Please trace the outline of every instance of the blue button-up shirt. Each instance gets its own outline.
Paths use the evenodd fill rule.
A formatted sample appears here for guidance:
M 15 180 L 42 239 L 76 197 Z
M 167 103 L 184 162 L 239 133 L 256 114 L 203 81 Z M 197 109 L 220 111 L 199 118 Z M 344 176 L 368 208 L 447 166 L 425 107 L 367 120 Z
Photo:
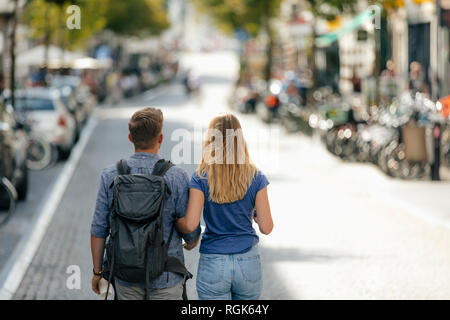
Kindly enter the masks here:
M 184 217 L 186 213 L 188 201 L 189 185 L 189 178 L 186 172 L 180 167 L 172 166 L 166 173 L 164 177 L 166 183 L 171 192 L 164 206 L 163 217 L 164 239 L 167 243 L 171 231 L 174 226 L 176 219 Z M 95 210 L 91 226 L 91 234 L 96 237 L 101 238 L 106 238 L 109 234 L 109 208 L 111 208 L 113 197 L 113 188 L 110 187 L 118 173 L 116 165 L 112 165 L 102 170 L 100 185 L 97 198 Z M 156 163 L 160 158 L 157 154 L 147 153 L 136 153 L 126 160 L 132 174 L 151 174 Z M 199 227 L 195 232 L 185 235 L 174 231 L 168 252 L 169 255 L 177 258 L 184 262 L 184 257 L 181 238 L 188 242 L 195 240 L 200 236 L 201 230 Z M 181 275 L 169 272 L 168 275 L 165 271 L 161 276 L 150 282 L 150 288 L 155 289 L 168 288 L 176 285 L 183 279 Z

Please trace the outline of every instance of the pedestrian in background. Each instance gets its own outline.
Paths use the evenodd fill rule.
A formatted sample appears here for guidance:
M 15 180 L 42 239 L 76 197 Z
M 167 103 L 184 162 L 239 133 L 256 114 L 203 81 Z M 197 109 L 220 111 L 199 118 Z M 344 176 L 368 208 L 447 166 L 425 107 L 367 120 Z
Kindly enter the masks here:
M 202 162 L 191 178 L 188 208 L 185 217 L 178 220 L 176 226 L 181 233 L 191 233 L 198 225 L 202 211 L 206 227 L 201 243 L 197 279 L 197 290 L 199 298 L 203 300 L 230 300 L 259 299 L 262 289 L 262 269 L 258 246 L 259 239 L 252 225 L 252 219 L 258 224 L 260 232 L 267 235 L 272 232 L 273 226 L 267 190 L 268 180 L 260 170 L 251 162 L 240 124 L 235 116 L 229 114 L 213 118 L 210 124 L 207 138 L 204 147 Z
M 409 82 L 409 86 L 412 93 L 414 94 L 418 92 L 426 94 L 428 97 L 429 93 L 429 90 L 424 71 L 422 66 L 419 62 L 415 61 L 413 61 L 410 65 Z

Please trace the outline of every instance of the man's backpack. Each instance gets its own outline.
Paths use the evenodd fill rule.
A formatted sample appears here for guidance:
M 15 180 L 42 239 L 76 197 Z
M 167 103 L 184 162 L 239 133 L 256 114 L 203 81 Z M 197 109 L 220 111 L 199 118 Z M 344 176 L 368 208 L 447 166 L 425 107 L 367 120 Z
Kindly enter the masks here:
M 130 174 L 130 169 L 125 160 L 120 160 L 117 164 L 118 174 L 115 178 L 113 184 L 113 199 L 110 214 L 110 233 L 106 248 L 106 257 L 104 265 L 104 276 L 108 281 L 108 287 L 106 297 L 108 296 L 109 286 L 115 277 L 127 282 L 138 283 L 146 282 L 147 300 L 149 297 L 149 282 L 158 277 L 164 272 L 172 272 L 180 274 L 184 277 L 183 299 L 187 299 L 185 284 L 186 280 L 192 278 L 192 274 L 188 272 L 183 263 L 177 258 L 168 256 L 168 250 L 174 231 L 174 227 L 170 232 L 168 242 L 164 243 L 163 232 L 163 213 L 165 200 L 170 193 L 163 178 L 168 169 L 174 165 L 170 162 L 162 159 L 157 162 L 151 175 L 139 174 Z

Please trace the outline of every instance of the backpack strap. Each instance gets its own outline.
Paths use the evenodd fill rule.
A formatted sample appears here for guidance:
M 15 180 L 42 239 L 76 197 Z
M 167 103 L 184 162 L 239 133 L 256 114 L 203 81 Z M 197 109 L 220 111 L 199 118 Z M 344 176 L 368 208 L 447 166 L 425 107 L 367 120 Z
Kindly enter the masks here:
M 175 224 L 171 230 L 168 240 L 167 244 L 165 244 L 165 247 L 167 259 L 165 270 L 167 273 L 167 282 L 169 279 L 169 272 L 176 273 L 183 276 L 183 287 L 182 300 L 188 300 L 186 286 L 186 281 L 193 278 L 193 276 L 187 269 L 183 262 L 177 258 L 169 256 L 168 253 L 169 248 L 175 229 Z
M 126 175 L 130 174 L 131 169 L 130 168 L 128 165 L 126 160 L 124 159 L 122 159 L 118 161 L 116 165 L 118 172 L 121 175 Z
M 166 269 L 167 272 L 171 272 L 179 274 L 183 276 L 183 292 L 182 296 L 183 300 L 188 300 L 186 286 L 186 281 L 193 278 L 193 276 L 187 269 L 183 263 L 178 259 L 174 257 L 169 256 L 167 260 Z
M 188 279 L 191 279 L 193 276 L 187 269 L 183 263 L 179 259 L 174 257 L 168 256 L 167 263 L 166 271 L 170 272 L 177 273 L 184 276 Z
M 170 161 L 166 161 L 165 159 L 160 159 L 155 165 L 153 170 L 152 175 L 155 175 L 163 177 L 170 168 L 175 165 Z

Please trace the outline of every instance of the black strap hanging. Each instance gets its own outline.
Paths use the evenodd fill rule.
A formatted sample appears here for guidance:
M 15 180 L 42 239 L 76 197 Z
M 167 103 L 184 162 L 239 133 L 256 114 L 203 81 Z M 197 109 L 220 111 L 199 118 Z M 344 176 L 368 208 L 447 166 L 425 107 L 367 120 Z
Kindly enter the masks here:
M 131 170 L 127 163 L 128 162 L 124 159 L 121 159 L 121 160 L 117 162 L 116 166 L 119 174 L 122 175 L 126 175 L 130 174 Z
M 164 159 L 160 159 L 155 165 L 153 170 L 152 175 L 155 175 L 163 177 L 169 169 L 173 166 L 174 166 L 173 163 Z

